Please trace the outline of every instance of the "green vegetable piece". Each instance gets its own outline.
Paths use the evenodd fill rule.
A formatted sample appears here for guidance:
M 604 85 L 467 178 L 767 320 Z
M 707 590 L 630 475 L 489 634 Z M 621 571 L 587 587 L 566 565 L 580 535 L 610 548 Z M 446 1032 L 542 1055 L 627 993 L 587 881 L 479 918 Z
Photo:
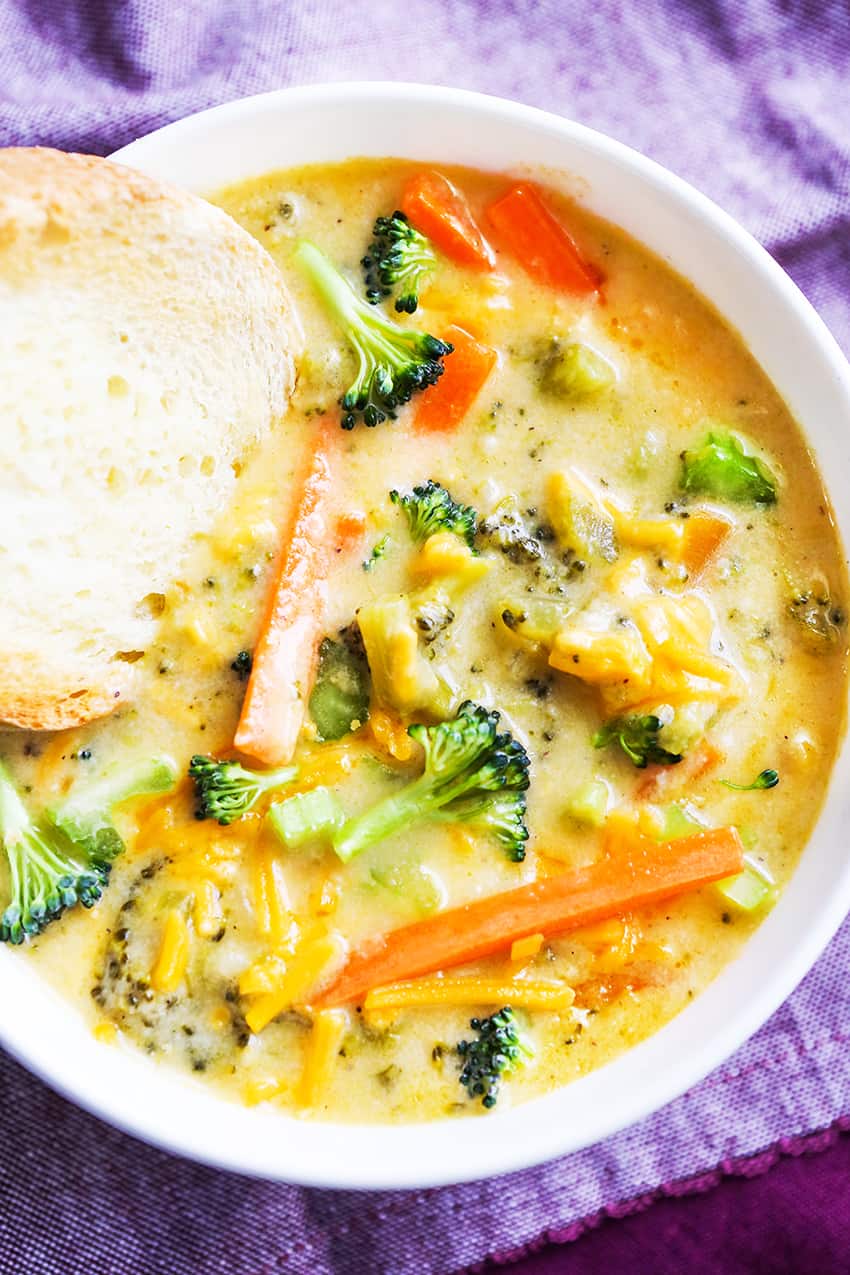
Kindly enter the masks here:
M 131 764 L 114 767 L 96 780 L 75 786 L 63 801 L 46 812 L 47 819 L 77 846 L 82 846 L 93 860 L 105 859 L 109 862 L 124 850 L 123 842 L 112 822 L 110 813 L 114 807 L 134 797 L 170 791 L 175 785 L 179 773 L 175 764 L 169 757 L 159 756 L 135 761 Z
M 390 500 L 401 507 L 406 515 L 411 537 L 415 543 L 421 543 L 432 535 L 441 532 L 451 532 L 462 538 L 473 552 L 477 521 L 477 514 L 474 508 L 456 502 L 447 490 L 430 478 L 426 483 L 414 487 L 409 494 L 402 495 L 396 490 L 389 491 Z
M 393 706 L 402 714 L 425 711 L 436 716 L 445 716 L 450 710 L 454 695 L 439 667 L 424 654 L 419 645 L 420 634 L 410 597 L 406 595 L 390 595 L 366 604 L 357 612 L 357 620 L 364 644 L 376 700 L 380 704 Z
M 374 569 L 378 562 L 385 558 L 392 544 L 390 536 L 386 533 L 376 542 L 371 551 L 368 558 L 363 561 L 362 565 L 364 571 L 370 572 Z
M 602 748 L 616 742 L 637 768 L 644 768 L 650 763 L 669 765 L 678 764 L 682 759 L 683 754 L 671 752 L 664 748 L 659 737 L 666 723 L 656 714 L 643 715 L 628 715 L 615 718 L 604 724 L 593 736 L 593 747 Z
M 591 779 L 576 789 L 566 805 L 566 813 L 577 822 L 594 827 L 601 827 L 607 817 L 610 794 L 608 784 L 602 779 Z
M 205 755 L 196 755 L 191 758 L 188 774 L 194 782 L 197 802 L 195 813 L 197 819 L 213 819 L 225 826 L 247 813 L 263 794 L 284 786 L 298 776 L 298 767 L 290 766 L 263 772 L 254 771 L 234 761 L 218 761 Z
M 319 786 L 306 792 L 296 794 L 281 802 L 271 804 L 267 818 L 274 832 L 288 849 L 296 849 L 311 841 L 330 839 L 334 833 L 345 822 L 345 813 L 337 797 L 327 787 Z
M 573 605 L 564 601 L 531 595 L 521 596 L 501 601 L 497 609 L 503 625 L 523 640 L 546 647 L 551 647 L 557 635 L 575 609 Z
M 540 380 L 541 389 L 550 396 L 577 401 L 594 397 L 613 386 L 616 381 L 616 371 L 609 361 L 591 347 L 581 342 L 573 342 L 563 345 L 555 339 L 542 365 Z
M 319 648 L 319 666 L 316 682 L 308 705 L 321 742 L 339 739 L 368 720 L 371 681 L 365 654 L 348 644 L 325 637 Z
M 124 850 L 124 844 L 112 821 L 112 808 L 134 796 L 163 791 L 173 785 L 177 771 L 168 758 L 155 758 L 115 770 L 92 783 L 78 788 L 37 822 L 30 817 L 6 768 L 0 762 L 0 843 L 8 859 L 10 899 L 0 918 L 0 941 L 17 945 L 40 932 L 66 910 L 79 905 L 90 909 L 100 898 L 109 880 L 113 860 Z
M 664 823 L 658 840 L 673 840 L 691 835 L 704 829 L 706 825 L 697 817 L 692 807 L 675 803 L 663 809 Z
M 796 591 L 789 604 L 789 615 L 800 624 L 809 644 L 814 651 L 821 651 L 826 646 L 835 645 L 841 637 L 846 626 L 847 618 L 844 608 L 832 599 L 828 585 L 825 581 L 817 581 L 804 590 Z
M 403 212 L 396 210 L 391 217 L 378 217 L 373 226 L 373 240 L 361 262 L 365 274 L 366 298 L 374 306 L 397 290 L 395 309 L 399 312 L 414 313 L 418 306 L 419 294 L 423 283 L 436 265 L 437 259 L 429 240 L 412 226 Z
M 230 665 L 230 669 L 237 674 L 240 680 L 247 680 L 250 675 L 252 668 L 252 653 L 247 650 L 240 650 Z
M 431 872 L 420 864 L 402 860 L 388 865 L 374 866 L 370 869 L 370 878 L 373 885 L 389 891 L 407 903 L 413 911 L 420 915 L 428 915 L 438 910 L 445 902 L 445 892 L 440 887 Z
M 777 894 L 777 887 L 769 871 L 750 854 L 744 856 L 745 867 L 740 873 L 715 883 L 713 887 L 723 900 L 746 912 L 751 912 L 773 903 Z
M 477 1035 L 474 1040 L 461 1040 L 456 1049 L 464 1064 L 459 1079 L 471 1098 L 480 1098 L 482 1106 L 489 1110 L 496 1105 L 502 1081 L 535 1054 L 530 1045 L 520 1034 L 514 1011 L 507 1005 L 486 1019 L 472 1018 L 469 1025 Z
M 423 332 L 402 328 L 358 296 L 324 254 L 312 243 L 302 240 L 295 250 L 294 260 L 310 281 L 329 314 L 348 342 L 357 360 L 357 372 L 353 382 L 340 399 L 342 429 L 351 430 L 359 420 L 369 428 L 396 417 L 396 409 L 409 401 L 413 394 L 435 383 L 443 373 L 443 359 L 453 351 L 452 345 Z
M 528 833 L 525 816 L 530 760 L 523 746 L 508 733 L 498 733 L 499 713 L 465 701 L 452 719 L 431 726 L 415 723 L 408 728 L 408 734 L 423 746 L 425 753 L 424 773 L 404 787 L 346 822 L 333 839 L 334 849 L 343 862 L 405 829 L 409 836 L 417 824 L 437 820 L 448 823 L 473 824 L 494 837 L 514 862 L 523 861 Z
M 742 792 L 746 792 L 771 789 L 777 786 L 780 778 L 778 772 L 773 769 L 765 769 L 749 784 L 742 785 L 734 783 L 725 779 L 720 779 L 719 782 L 729 789 Z
M 696 494 L 707 494 L 733 503 L 763 505 L 775 504 L 777 497 L 777 485 L 775 477 L 765 463 L 748 451 L 736 436 L 727 431 L 710 431 L 700 447 L 683 453 L 680 485 L 684 491 Z
M 515 565 L 526 565 L 540 562 L 545 556 L 543 528 L 533 530 L 522 513 L 516 496 L 508 495 L 499 502 L 491 514 L 480 523 L 478 533 L 489 541 L 492 546 L 498 549 Z M 547 537 L 551 539 L 551 528 Z

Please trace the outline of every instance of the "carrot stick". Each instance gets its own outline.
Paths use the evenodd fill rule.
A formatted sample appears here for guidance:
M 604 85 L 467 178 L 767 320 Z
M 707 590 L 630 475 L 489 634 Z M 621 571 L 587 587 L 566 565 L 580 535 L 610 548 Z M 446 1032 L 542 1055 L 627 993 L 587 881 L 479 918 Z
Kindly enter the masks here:
M 406 185 L 401 202 L 401 208 L 413 226 L 427 236 L 438 249 L 458 264 L 482 270 L 493 270 L 496 257 L 475 221 L 465 198 L 447 178 L 435 171 L 425 171 L 414 176 Z
M 506 248 L 532 277 L 545 285 L 572 293 L 589 294 L 597 291 L 601 278 L 599 271 L 584 259 L 572 236 L 548 209 L 533 186 L 521 182 L 488 208 L 487 216 Z
M 724 756 L 713 744 L 706 740 L 701 740 L 683 759 L 680 763 L 673 765 L 660 765 L 648 767 L 641 782 L 635 792 L 635 799 L 640 802 L 655 803 L 668 797 L 675 791 L 680 790 L 699 778 L 722 761 Z
M 703 572 L 731 531 L 734 524 L 731 520 L 713 511 L 702 509 L 692 512 L 685 523 L 681 554 L 681 559 L 692 582 Z
M 541 880 L 452 909 L 368 941 L 353 953 L 339 975 L 314 1003 L 320 1006 L 359 1002 L 373 988 L 467 963 L 509 948 L 514 941 L 538 932 L 550 936 L 648 905 L 741 871 L 744 849 L 735 828 L 706 830 L 681 839 L 657 844 L 640 842 L 589 867 Z
M 481 343 L 459 326 L 451 325 L 443 337 L 453 345 L 455 351 L 446 358 L 443 372 L 439 380 L 420 395 L 414 419 L 414 428 L 422 432 L 448 432 L 457 428 L 471 407 L 498 360 L 498 355 L 495 350 Z
M 286 764 L 292 757 L 316 673 L 317 653 L 324 619 L 327 574 L 332 547 L 332 467 L 328 448 L 319 440 L 315 454 L 309 459 L 294 512 L 282 543 L 275 582 L 271 590 L 253 659 L 253 665 L 234 741 L 239 750 L 268 765 Z

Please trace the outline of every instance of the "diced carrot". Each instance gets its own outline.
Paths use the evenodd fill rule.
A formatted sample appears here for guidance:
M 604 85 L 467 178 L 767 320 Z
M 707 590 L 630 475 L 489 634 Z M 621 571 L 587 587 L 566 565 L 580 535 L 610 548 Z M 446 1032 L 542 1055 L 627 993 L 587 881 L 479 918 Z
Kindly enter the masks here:
M 682 758 L 680 763 L 673 765 L 655 765 L 647 768 L 644 776 L 635 793 L 635 799 L 640 802 L 656 803 L 667 798 L 674 792 L 682 789 L 720 763 L 723 759 L 723 755 L 709 740 L 703 740 Z
M 293 755 L 316 673 L 318 647 L 323 628 L 329 563 L 332 550 L 333 474 L 329 445 L 318 439 L 316 450 L 307 465 L 292 518 L 284 536 L 275 579 L 268 602 L 254 654 L 253 665 L 234 741 L 239 750 L 268 765 L 286 764 Z
M 692 512 L 684 525 L 684 534 L 681 549 L 681 560 L 692 582 L 703 572 L 733 528 L 732 520 L 718 513 L 705 509 L 699 509 Z
M 401 208 L 413 226 L 429 238 L 436 248 L 458 264 L 481 270 L 492 270 L 495 265 L 495 254 L 475 221 L 465 198 L 449 180 L 438 172 L 432 170 L 416 174 L 406 185 L 401 202 Z
M 339 515 L 336 521 L 334 548 L 334 552 L 339 554 L 353 550 L 358 547 L 362 540 L 366 529 L 366 515 L 359 511 L 350 511 Z
M 589 294 L 597 291 L 602 277 L 597 268 L 585 260 L 570 233 L 545 205 L 534 186 L 527 183 L 519 183 L 487 209 L 487 216 L 505 247 L 534 279 L 548 286 L 572 293 Z
M 585 868 L 547 878 L 449 910 L 368 941 L 353 953 L 337 978 L 312 1003 L 318 1007 L 361 1001 L 371 989 L 474 961 L 509 948 L 516 940 L 538 933 L 550 936 L 664 900 L 742 870 L 743 847 L 735 828 L 721 828 L 662 843 L 638 842 Z
M 443 373 L 439 380 L 420 395 L 414 419 L 414 428 L 423 432 L 448 432 L 454 430 L 464 419 L 498 360 L 497 352 L 477 340 L 462 328 L 452 324 L 443 335 L 454 346 L 453 353 L 446 358 Z

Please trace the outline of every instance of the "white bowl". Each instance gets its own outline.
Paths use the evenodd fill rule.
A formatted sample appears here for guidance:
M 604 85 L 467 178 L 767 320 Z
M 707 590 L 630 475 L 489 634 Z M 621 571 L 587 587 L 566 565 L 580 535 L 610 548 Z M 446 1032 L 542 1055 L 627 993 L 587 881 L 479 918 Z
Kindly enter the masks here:
M 719 1064 L 767 1019 L 815 961 L 850 907 L 850 864 L 844 848 L 850 815 L 850 747 L 845 740 L 816 830 L 782 899 L 736 961 L 695 1001 L 657 1034 L 586 1078 L 523 1106 L 481 1118 L 398 1127 L 354 1126 L 303 1121 L 263 1108 L 244 1109 L 142 1057 L 97 1044 L 73 1008 L 49 990 L 21 955 L 0 951 L 0 1039 L 7 1049 L 56 1088 L 100 1117 L 151 1142 L 208 1163 L 273 1179 L 340 1188 L 420 1187 L 480 1178 L 514 1170 L 581 1148 L 638 1120 L 678 1095 Z M 823 323 L 783 271 L 751 237 L 714 204 L 658 165 L 596 132 L 543 112 L 494 98 L 448 89 L 387 83 L 314 86 L 263 95 L 209 110 L 155 132 L 118 152 L 115 159 L 204 194 L 237 180 L 288 166 L 360 156 L 399 156 L 513 172 L 542 166 L 593 211 L 621 226 L 690 280 L 738 330 L 803 427 L 826 477 L 844 543 L 850 542 L 850 369 Z

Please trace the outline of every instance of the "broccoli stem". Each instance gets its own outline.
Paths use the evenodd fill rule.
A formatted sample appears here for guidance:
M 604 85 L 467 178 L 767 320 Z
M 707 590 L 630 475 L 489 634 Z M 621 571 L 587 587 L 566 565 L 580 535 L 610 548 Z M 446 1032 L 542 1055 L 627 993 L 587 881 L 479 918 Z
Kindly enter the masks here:
M 85 836 L 95 828 L 103 825 L 113 807 L 133 797 L 168 791 L 174 786 L 178 773 L 175 763 L 168 757 L 158 756 L 153 758 L 139 758 L 127 767 L 117 767 L 91 783 L 87 783 L 71 793 L 67 799 L 48 813 L 51 821 L 73 838 Z
M 12 845 L 20 841 L 30 823 L 29 815 L 5 766 L 0 761 L 0 840 L 7 845 Z
M 424 821 L 455 794 L 443 797 L 440 790 L 433 790 L 433 780 L 426 774 L 406 786 L 401 792 L 391 795 L 368 809 L 362 814 L 347 821 L 333 839 L 333 848 L 342 861 L 346 862 L 369 846 L 392 836 L 412 823 Z
M 435 785 L 433 775 L 427 771 L 401 791 L 386 798 L 363 813 L 347 821 L 333 840 L 334 850 L 343 861 L 347 861 L 370 845 L 388 838 L 414 823 L 426 822 L 438 815 L 442 808 L 478 785 L 480 772 L 477 766 L 473 772 L 465 770 L 442 784 Z

